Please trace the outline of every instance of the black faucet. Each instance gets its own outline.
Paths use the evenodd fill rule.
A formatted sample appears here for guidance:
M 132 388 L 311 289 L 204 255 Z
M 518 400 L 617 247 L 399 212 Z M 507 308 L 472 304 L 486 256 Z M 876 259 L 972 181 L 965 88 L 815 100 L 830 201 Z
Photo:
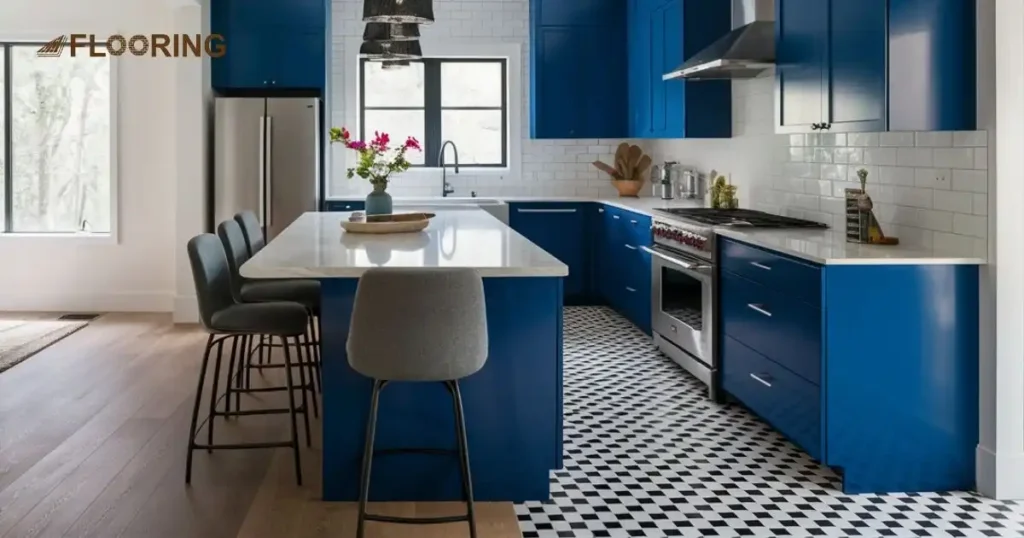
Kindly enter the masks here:
M 446 197 L 456 191 L 447 181 L 446 176 L 445 153 L 445 149 L 449 144 L 452 147 L 455 161 L 454 164 L 454 173 L 459 173 L 458 151 L 455 143 L 450 140 L 443 142 L 443 143 L 440 149 L 438 159 L 439 166 L 442 168 L 442 179 L 443 185 L 442 196 Z

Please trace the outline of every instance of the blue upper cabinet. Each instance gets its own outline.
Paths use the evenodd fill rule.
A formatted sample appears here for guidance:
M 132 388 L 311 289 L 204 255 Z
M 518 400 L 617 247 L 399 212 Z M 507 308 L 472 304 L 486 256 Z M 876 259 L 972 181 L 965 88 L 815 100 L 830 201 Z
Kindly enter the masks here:
M 631 0 L 628 16 L 629 110 L 629 136 L 640 138 L 731 137 L 731 85 L 730 81 L 663 80 L 662 76 L 678 67 L 684 61 L 730 30 L 730 7 L 728 2 L 709 2 L 698 0 Z
M 808 131 L 847 132 L 914 130 L 971 130 L 976 129 L 975 0 L 776 0 L 776 116 L 778 132 L 804 132 Z
M 212 60 L 211 66 L 213 87 L 218 90 L 322 90 L 325 85 L 327 41 L 325 0 L 211 0 L 211 32 L 224 35 L 227 52 L 223 57 Z
M 627 99 L 626 61 L 625 38 L 625 4 L 615 0 L 594 0 L 586 2 L 575 0 L 531 0 L 531 87 L 530 98 L 531 120 L 531 137 L 537 139 L 590 138 L 621 138 L 627 134 L 627 117 L 624 103 Z

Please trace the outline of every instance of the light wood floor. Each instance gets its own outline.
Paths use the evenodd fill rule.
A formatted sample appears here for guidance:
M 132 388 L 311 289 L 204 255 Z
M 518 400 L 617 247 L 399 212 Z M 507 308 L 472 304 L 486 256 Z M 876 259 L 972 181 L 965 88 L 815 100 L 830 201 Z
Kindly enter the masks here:
M 41 537 L 240 537 L 265 538 L 354 536 L 354 504 L 319 502 L 319 422 L 313 421 L 314 448 L 302 451 L 305 487 L 295 486 L 289 450 L 196 452 L 191 487 L 183 483 L 189 415 L 205 337 L 198 328 L 171 325 L 169 317 L 160 315 L 110 314 L 0 375 L 0 537 L 24 538 Z M 286 439 L 288 434 L 286 414 L 217 422 L 219 441 Z M 484 538 L 522 537 L 510 503 L 477 503 L 479 537 Z M 368 523 L 368 537 L 467 537 L 466 524 L 404 526 Z M 370 506 L 374 512 L 396 515 L 437 515 L 462 513 L 462 504 L 384 503 Z M 265 405 L 281 405 L 284 395 L 266 397 Z M 20 316 L 0 313 L 3 319 Z

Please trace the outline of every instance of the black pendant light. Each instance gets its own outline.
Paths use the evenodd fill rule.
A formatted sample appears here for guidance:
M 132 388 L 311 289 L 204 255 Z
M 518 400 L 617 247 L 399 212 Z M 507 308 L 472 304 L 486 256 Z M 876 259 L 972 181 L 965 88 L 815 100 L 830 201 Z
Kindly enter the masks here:
M 422 57 L 422 50 L 419 41 L 399 41 L 395 42 L 381 41 L 367 41 L 362 43 L 359 54 L 367 59 L 384 61 L 391 60 L 401 60 L 418 59 Z
M 408 23 L 402 24 L 380 23 L 367 23 L 364 29 L 363 41 L 409 41 L 419 39 L 420 35 L 419 25 Z
M 383 70 L 394 70 L 409 66 L 411 61 L 405 60 L 388 60 L 382 62 L 382 66 L 381 66 Z
M 434 23 L 432 0 L 364 0 L 363 7 L 363 22 L 407 23 L 426 24 Z

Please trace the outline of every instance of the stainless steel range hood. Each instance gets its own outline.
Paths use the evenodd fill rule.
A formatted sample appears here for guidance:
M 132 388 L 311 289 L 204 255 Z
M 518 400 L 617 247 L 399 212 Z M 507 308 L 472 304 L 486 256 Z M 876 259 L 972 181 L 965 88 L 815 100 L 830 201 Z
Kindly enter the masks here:
M 774 0 L 733 0 L 732 17 L 734 29 L 704 49 L 694 55 L 673 71 L 663 75 L 663 80 L 682 78 L 694 80 L 719 79 L 739 79 L 755 77 L 766 69 L 773 66 L 775 61 Z

